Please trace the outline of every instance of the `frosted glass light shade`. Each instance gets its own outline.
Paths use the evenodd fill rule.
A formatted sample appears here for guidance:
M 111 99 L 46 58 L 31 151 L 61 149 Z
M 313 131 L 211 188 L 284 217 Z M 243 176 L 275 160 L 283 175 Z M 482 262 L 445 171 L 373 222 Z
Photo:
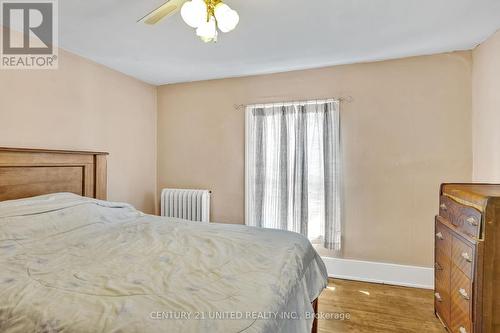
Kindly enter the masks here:
M 181 15 L 186 24 L 194 28 L 197 28 L 205 23 L 207 19 L 207 10 L 206 3 L 202 0 L 194 0 L 184 3 L 181 9 Z
M 228 5 L 221 2 L 222 3 L 217 4 L 214 9 L 214 13 L 217 20 L 218 20 L 226 13 L 230 11 L 231 11 L 231 9 Z
M 239 16 L 236 11 L 231 9 L 227 4 L 220 3 L 214 8 L 214 13 L 217 20 L 217 24 L 219 29 L 223 32 L 228 32 L 234 29 L 237 25 L 239 21 Z
M 205 42 L 210 42 L 217 41 L 217 27 L 215 18 L 212 16 L 208 22 L 205 22 L 197 28 L 196 32 L 199 37 Z

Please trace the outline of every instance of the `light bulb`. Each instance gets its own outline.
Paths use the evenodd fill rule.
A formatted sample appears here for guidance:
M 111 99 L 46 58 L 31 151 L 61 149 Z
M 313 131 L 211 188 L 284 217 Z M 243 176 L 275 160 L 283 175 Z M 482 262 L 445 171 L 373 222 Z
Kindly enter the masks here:
M 217 24 L 219 28 L 222 32 L 228 32 L 234 29 L 237 25 L 239 21 L 239 16 L 236 11 L 231 9 L 227 4 L 219 3 L 215 8 L 214 13 L 215 11 L 215 16 L 217 20 Z
M 194 0 L 184 3 L 181 9 L 181 15 L 186 24 L 194 28 L 197 28 L 206 22 L 207 14 L 207 10 L 206 3 L 202 0 Z
M 208 22 L 205 22 L 197 28 L 196 32 L 199 37 L 205 42 L 210 42 L 217 41 L 217 29 L 215 17 L 211 16 Z

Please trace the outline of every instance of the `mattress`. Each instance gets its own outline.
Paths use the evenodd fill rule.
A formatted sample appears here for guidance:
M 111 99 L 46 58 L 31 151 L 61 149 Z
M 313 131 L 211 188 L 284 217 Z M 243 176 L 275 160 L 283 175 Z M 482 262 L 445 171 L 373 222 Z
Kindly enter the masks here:
M 321 259 L 306 238 L 296 233 L 228 224 L 205 224 L 144 214 L 127 204 L 96 200 L 67 193 L 59 193 L 26 199 L 0 202 L 0 331 L 4 333 L 19 332 L 288 332 L 310 332 L 313 319 L 311 301 L 315 300 L 327 283 L 326 269 Z

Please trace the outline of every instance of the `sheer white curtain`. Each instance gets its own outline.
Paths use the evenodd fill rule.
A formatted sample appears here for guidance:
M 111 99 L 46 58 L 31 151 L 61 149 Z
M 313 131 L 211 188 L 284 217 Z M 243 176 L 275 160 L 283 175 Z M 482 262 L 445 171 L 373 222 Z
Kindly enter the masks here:
M 246 225 L 287 230 L 305 234 L 313 243 L 322 244 L 326 249 L 339 250 L 341 246 L 341 221 L 340 137 L 339 104 L 338 100 L 325 100 L 248 106 L 246 110 Z

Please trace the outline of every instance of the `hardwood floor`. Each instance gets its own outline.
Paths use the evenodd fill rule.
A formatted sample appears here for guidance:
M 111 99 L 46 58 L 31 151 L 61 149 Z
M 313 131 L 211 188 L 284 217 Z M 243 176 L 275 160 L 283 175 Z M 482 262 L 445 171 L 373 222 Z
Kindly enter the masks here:
M 433 290 L 427 290 L 402 287 L 334 279 L 330 279 L 328 288 L 324 290 L 319 299 L 319 313 L 331 317 L 333 313 L 342 313 L 349 314 L 349 319 L 340 320 L 330 319 L 319 319 L 318 333 L 345 333 L 350 332 L 363 333 L 367 332 L 374 333 L 410 332 L 445 333 L 446 331 L 434 314 L 433 303 Z

